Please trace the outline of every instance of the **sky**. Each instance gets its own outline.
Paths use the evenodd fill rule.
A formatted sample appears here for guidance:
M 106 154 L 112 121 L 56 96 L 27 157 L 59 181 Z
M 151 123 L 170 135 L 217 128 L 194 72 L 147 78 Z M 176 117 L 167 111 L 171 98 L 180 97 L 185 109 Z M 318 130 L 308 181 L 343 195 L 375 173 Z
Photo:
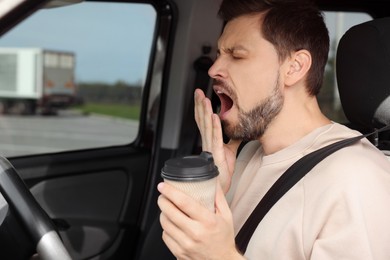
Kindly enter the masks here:
M 99 3 L 95 2 L 78 4 L 59 8 L 53 8 L 40 10 L 3 36 L 0 40 L 0 47 L 36 47 L 53 50 L 73 51 L 76 55 L 76 82 L 99 82 L 114 83 L 119 80 L 131 83 L 143 82 L 145 78 L 150 50 L 153 37 L 156 18 L 156 13 L 153 7 L 149 5 L 141 4 Z

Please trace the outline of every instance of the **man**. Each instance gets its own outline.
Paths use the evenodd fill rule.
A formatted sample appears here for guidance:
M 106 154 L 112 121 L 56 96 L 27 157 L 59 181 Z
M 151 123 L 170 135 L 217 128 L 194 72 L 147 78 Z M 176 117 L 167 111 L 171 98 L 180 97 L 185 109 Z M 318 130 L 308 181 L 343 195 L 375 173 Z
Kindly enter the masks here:
M 218 42 L 218 55 L 208 74 L 214 79 L 213 89 L 222 101 L 219 116 L 213 113 L 209 99 L 198 89 L 195 93 L 195 117 L 201 134 L 203 150 L 212 152 L 220 173 L 215 205 L 217 210 L 213 214 L 184 194 L 163 182 L 157 187 L 161 193 L 158 202 L 161 212 L 160 221 L 163 228 L 163 240 L 174 255 L 179 259 L 352 259 L 390 259 L 390 250 L 387 244 L 390 240 L 390 166 L 387 160 L 368 140 L 364 140 L 330 155 L 321 162 L 278 201 L 259 224 L 250 241 L 244 255 L 236 249 L 234 238 L 262 197 L 287 168 L 304 155 L 327 145 L 360 134 L 326 118 L 319 109 L 316 97 L 321 86 L 329 47 L 328 33 L 320 12 L 308 3 L 301 1 L 224 0 L 219 13 L 227 23 Z M 250 142 L 245 146 L 236 161 L 237 149 L 242 140 Z M 227 145 L 223 143 L 221 122 L 230 141 Z

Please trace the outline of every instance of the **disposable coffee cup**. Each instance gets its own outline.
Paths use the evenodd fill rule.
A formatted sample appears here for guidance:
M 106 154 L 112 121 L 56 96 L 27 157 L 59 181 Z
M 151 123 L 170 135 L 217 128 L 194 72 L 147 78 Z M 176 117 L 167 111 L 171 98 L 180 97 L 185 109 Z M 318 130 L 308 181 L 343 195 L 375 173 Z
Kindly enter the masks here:
M 205 207 L 214 213 L 215 209 L 215 198 L 217 179 L 219 173 L 217 167 L 216 167 L 211 153 L 207 152 L 203 152 L 199 155 L 194 155 L 175 158 L 167 160 L 161 172 L 164 182 L 168 183 L 174 186 L 178 189 L 184 192 L 198 201 Z

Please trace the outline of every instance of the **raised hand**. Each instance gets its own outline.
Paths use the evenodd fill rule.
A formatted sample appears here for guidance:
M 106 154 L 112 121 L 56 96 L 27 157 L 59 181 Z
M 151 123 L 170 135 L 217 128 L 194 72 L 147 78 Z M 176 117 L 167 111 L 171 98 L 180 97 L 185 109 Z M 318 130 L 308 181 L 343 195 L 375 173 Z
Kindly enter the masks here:
M 219 171 L 219 181 L 225 194 L 229 189 L 235 165 L 237 150 L 241 142 L 240 140 L 230 140 L 226 145 L 223 141 L 221 122 L 218 115 L 214 114 L 212 110 L 211 102 L 200 89 L 196 89 L 194 94 L 195 104 L 195 119 L 201 135 L 202 143 L 202 150 L 212 153 L 216 165 Z

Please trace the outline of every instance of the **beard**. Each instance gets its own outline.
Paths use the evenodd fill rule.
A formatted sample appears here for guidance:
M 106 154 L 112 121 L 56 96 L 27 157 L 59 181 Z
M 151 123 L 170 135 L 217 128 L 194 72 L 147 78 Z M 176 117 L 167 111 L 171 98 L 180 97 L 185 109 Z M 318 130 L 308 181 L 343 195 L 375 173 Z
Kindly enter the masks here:
M 249 141 L 261 138 L 269 125 L 282 109 L 284 101 L 284 96 L 280 89 L 279 76 L 279 72 L 276 81 L 275 86 L 271 94 L 264 100 L 257 105 L 251 110 L 246 112 L 242 110 L 237 103 L 238 113 L 238 123 L 234 125 L 226 121 L 222 121 L 223 128 L 225 133 L 228 138 L 235 140 Z

